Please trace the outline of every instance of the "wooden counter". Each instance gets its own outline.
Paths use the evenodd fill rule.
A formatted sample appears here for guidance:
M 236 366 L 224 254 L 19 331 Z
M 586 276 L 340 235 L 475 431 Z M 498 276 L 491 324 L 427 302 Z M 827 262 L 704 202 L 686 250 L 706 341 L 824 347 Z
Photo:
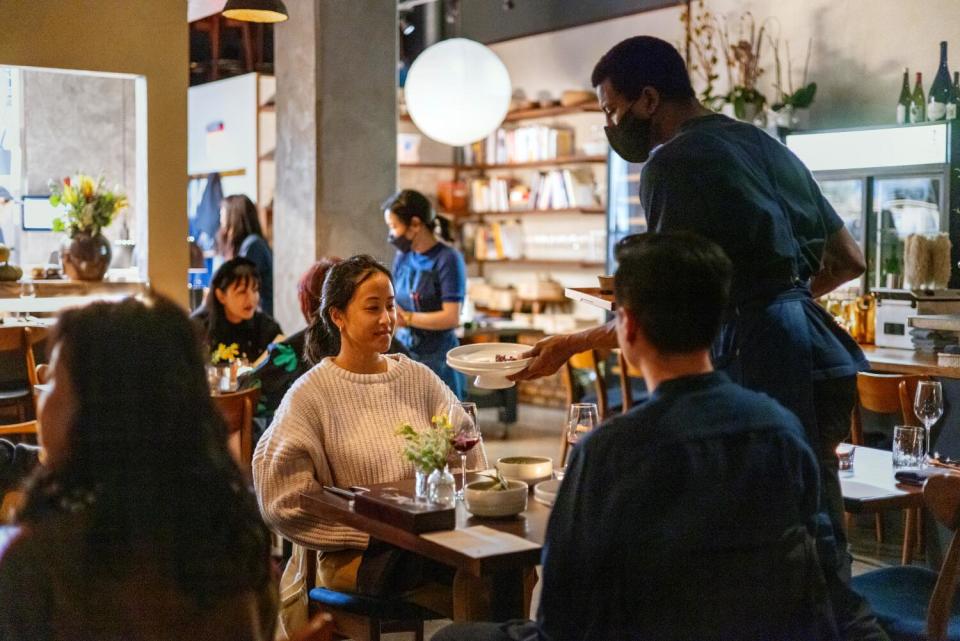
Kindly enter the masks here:
M 935 355 L 917 352 L 912 350 L 865 345 L 861 347 L 874 371 L 904 374 L 911 374 L 960 379 L 960 368 L 939 366 Z

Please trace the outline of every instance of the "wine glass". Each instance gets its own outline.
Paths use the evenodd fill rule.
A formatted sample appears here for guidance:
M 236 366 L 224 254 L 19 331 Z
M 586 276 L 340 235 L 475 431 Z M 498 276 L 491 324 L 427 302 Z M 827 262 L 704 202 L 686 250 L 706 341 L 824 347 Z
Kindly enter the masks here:
M 599 425 L 599 412 L 596 404 L 592 403 L 573 403 L 568 410 L 566 439 L 571 446 L 575 445 L 582 436 L 591 431 Z
M 914 411 L 917 417 L 925 426 L 926 440 L 925 450 L 928 460 L 930 457 L 930 438 L 932 426 L 939 420 L 943 413 L 943 400 L 941 383 L 937 381 L 919 381 L 915 394 L 914 405 Z
M 449 419 L 454 431 L 451 441 L 452 447 L 459 453 L 461 461 L 461 485 L 456 494 L 456 499 L 463 500 L 466 483 L 466 464 L 467 454 L 480 441 L 481 435 L 478 425 L 477 406 L 474 402 L 456 402 L 451 405 L 448 413 Z

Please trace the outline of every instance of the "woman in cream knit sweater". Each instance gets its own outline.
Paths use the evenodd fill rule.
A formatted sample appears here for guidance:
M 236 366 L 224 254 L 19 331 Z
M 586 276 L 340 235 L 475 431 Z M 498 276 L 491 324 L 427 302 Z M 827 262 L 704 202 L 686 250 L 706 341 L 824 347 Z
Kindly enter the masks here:
M 404 421 L 417 426 L 428 426 L 432 416 L 447 412 L 457 397 L 432 371 L 402 355 L 386 355 L 396 323 L 394 295 L 389 272 L 372 258 L 358 255 L 331 268 L 325 280 L 320 310 L 307 333 L 307 356 L 317 364 L 294 384 L 280 405 L 273 422 L 259 442 L 253 457 L 254 485 L 264 518 L 273 529 L 301 546 L 319 550 L 318 582 L 338 590 L 357 591 L 357 579 L 369 541 L 367 534 L 306 512 L 300 506 L 300 492 L 318 493 L 323 485 L 346 487 L 397 481 L 414 477 L 413 464 L 401 458 L 402 440 L 394 431 Z M 473 450 L 468 468 L 485 468 L 486 461 L 482 446 Z

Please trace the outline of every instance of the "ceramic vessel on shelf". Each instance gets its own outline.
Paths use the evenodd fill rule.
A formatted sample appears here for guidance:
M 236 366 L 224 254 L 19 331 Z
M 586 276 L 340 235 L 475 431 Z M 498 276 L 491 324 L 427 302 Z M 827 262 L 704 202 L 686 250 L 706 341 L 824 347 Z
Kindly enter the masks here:
M 112 258 L 112 251 L 110 243 L 101 233 L 91 234 L 84 232 L 78 232 L 71 237 L 67 237 L 63 240 L 60 251 L 61 262 L 64 273 L 70 280 L 93 281 L 103 280 Z

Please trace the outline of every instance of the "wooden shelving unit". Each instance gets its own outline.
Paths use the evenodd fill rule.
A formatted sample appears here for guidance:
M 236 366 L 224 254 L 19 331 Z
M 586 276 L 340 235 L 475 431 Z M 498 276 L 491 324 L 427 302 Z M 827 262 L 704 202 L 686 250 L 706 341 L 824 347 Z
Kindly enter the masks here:
M 601 261 L 583 261 L 559 259 L 504 259 L 482 260 L 472 261 L 482 265 L 500 264 L 522 266 L 564 266 L 588 268 L 604 267 L 605 263 Z
M 437 169 L 465 171 L 509 170 L 548 167 L 577 164 L 602 164 L 606 162 L 606 156 L 568 156 L 542 160 L 518 163 L 460 165 L 453 163 L 399 163 L 399 168 L 420 169 Z
M 427 170 L 452 172 L 452 180 L 459 180 L 465 177 L 490 172 L 503 172 L 546 169 L 575 165 L 606 165 L 607 155 L 588 155 L 582 154 L 527 162 L 464 164 L 459 162 L 441 163 L 433 162 L 401 163 L 397 166 L 401 170 Z M 524 209 L 496 211 L 439 212 L 454 220 L 457 225 L 468 222 L 475 222 L 483 224 L 485 220 L 509 218 L 536 217 L 552 214 L 606 216 L 606 207 L 592 206 L 560 209 Z M 590 269 L 602 271 L 605 267 L 605 261 L 577 260 L 574 255 L 570 258 L 546 259 L 502 259 L 482 260 L 470 259 L 469 262 L 479 267 L 479 272 L 482 276 L 486 266 L 508 266 L 564 270 Z M 572 106 L 559 106 L 518 110 L 508 113 L 503 123 L 516 123 L 524 121 L 584 114 L 591 114 L 595 117 L 603 112 L 596 101 Z M 411 122 L 409 115 L 401 115 L 401 121 Z
M 597 113 L 601 112 L 599 104 L 594 102 L 579 105 L 565 106 L 542 107 L 516 110 L 508 113 L 504 118 L 504 122 L 513 122 L 576 114 L 585 113 Z M 404 121 L 411 122 L 412 120 L 408 114 L 403 114 L 399 118 Z
M 489 211 L 467 212 L 459 214 L 450 213 L 449 215 L 457 217 L 458 220 L 476 220 L 493 217 L 514 217 L 532 215 L 557 214 L 605 215 L 606 211 L 603 207 L 591 207 L 589 208 L 545 209 L 527 209 L 500 211 Z

